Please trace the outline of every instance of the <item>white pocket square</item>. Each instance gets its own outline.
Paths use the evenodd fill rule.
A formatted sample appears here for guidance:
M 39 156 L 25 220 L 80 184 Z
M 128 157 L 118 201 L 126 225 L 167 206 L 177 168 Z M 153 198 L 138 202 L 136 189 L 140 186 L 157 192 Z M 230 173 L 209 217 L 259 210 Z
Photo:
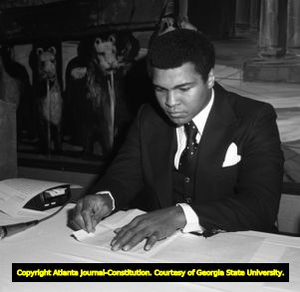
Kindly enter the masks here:
M 236 164 L 241 160 L 241 156 L 239 155 L 238 154 L 238 149 L 236 144 L 235 143 L 231 143 L 227 150 L 224 161 L 223 162 L 222 167 L 227 167 L 232 166 Z

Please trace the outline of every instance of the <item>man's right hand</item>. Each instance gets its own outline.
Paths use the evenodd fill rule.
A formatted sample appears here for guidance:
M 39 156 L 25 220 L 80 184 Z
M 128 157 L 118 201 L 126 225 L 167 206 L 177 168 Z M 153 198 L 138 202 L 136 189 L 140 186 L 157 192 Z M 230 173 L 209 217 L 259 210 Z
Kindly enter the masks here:
M 73 217 L 70 223 L 71 227 L 77 230 L 79 229 L 83 229 L 88 232 L 95 232 L 95 226 L 105 217 L 109 215 L 112 211 L 113 206 L 111 197 L 107 194 L 95 194 L 93 195 L 88 195 L 78 201 L 73 213 Z

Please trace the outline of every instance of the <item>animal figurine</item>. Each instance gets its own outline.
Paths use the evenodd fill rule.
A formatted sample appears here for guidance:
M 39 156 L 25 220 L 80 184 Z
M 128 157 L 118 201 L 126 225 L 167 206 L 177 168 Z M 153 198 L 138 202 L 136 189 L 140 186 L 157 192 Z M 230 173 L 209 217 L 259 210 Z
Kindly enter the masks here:
M 93 120 L 99 123 L 91 123 L 93 130 L 87 133 L 92 136 L 86 138 L 86 148 L 90 153 L 92 150 L 92 145 L 89 143 L 94 141 L 94 135 L 99 135 L 103 136 L 101 140 L 104 151 L 107 152 L 112 148 L 114 137 L 114 124 L 116 100 L 114 78 L 115 80 L 115 74 L 119 65 L 117 60 L 116 39 L 114 35 L 109 35 L 107 39 L 97 37 L 94 41 L 93 56 L 89 61 L 87 69 L 87 77 L 86 81 L 87 89 L 86 98 L 91 106 L 91 112 Z M 96 126 L 101 124 L 103 125 L 99 127 Z
M 70 61 L 67 68 L 66 85 L 68 91 L 66 95 L 73 112 L 72 116 L 75 117 L 75 112 L 82 114 L 82 118 L 77 128 L 77 142 L 81 140 L 85 158 L 95 154 L 106 156 L 110 155 L 114 148 L 117 137 L 123 130 L 124 125 L 129 123 L 130 118 L 129 113 L 126 107 L 126 101 L 124 97 L 123 80 L 139 49 L 139 44 L 131 35 L 123 33 L 106 33 L 88 40 L 85 44 L 80 44 L 78 57 Z M 84 94 L 80 96 L 71 93 L 73 86 L 77 88 L 77 91 Z M 98 153 L 95 149 L 95 145 L 98 145 Z
M 57 51 L 55 46 L 46 47 L 36 46 L 33 50 L 30 63 L 34 71 L 34 85 L 38 117 L 39 140 L 40 150 L 41 152 L 50 154 L 52 152 L 57 153 L 61 153 L 62 149 L 62 124 L 63 102 L 61 87 L 58 79 L 57 64 Z

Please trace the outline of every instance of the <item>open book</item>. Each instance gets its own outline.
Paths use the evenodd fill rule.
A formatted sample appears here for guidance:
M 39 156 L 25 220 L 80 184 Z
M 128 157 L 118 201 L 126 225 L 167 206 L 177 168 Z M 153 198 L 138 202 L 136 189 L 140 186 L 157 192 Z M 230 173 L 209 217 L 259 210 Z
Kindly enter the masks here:
M 12 216 L 17 216 L 22 211 L 24 206 L 32 199 L 38 195 L 46 191 L 51 190 L 58 190 L 66 187 L 70 185 L 65 183 L 47 181 L 30 179 L 20 178 L 13 178 L 0 181 L 0 211 L 4 212 Z

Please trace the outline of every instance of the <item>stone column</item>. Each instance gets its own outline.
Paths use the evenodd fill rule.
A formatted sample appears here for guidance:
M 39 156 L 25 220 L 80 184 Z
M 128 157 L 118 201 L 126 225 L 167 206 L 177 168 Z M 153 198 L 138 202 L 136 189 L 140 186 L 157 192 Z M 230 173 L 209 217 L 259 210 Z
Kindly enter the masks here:
M 288 17 L 287 26 L 287 53 L 290 55 L 296 55 L 300 56 L 300 1 L 298 0 L 288 0 L 288 9 L 287 13 Z
M 286 49 L 286 7 L 284 4 L 288 0 L 262 0 L 261 3 L 260 29 L 259 34 L 259 45 L 260 55 L 266 57 L 281 57 L 285 55 Z
M 243 77 L 245 81 L 260 81 L 283 82 L 300 83 L 300 56 L 299 52 L 300 44 L 300 0 L 261 0 L 261 11 L 259 37 L 259 48 L 258 57 L 247 60 L 244 64 L 244 68 Z

